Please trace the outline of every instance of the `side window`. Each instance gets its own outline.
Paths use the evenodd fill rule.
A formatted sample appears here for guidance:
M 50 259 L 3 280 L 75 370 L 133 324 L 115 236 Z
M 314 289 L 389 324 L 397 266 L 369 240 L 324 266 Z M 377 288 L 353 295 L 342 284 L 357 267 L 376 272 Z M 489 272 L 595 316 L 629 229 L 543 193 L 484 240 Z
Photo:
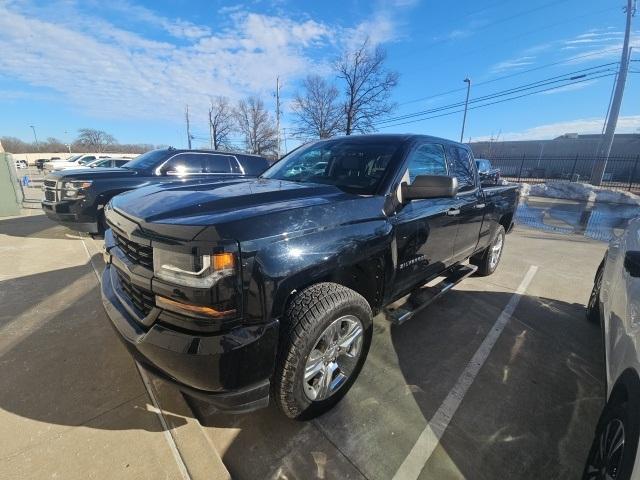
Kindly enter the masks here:
M 203 173 L 231 173 L 231 162 L 235 163 L 235 160 L 231 156 L 225 155 L 202 155 L 203 159 Z
M 185 154 L 178 154 L 165 163 L 161 171 L 163 174 L 180 175 L 198 174 L 202 172 L 203 155 L 197 154 L 183 153 Z
M 453 146 L 447 146 L 447 154 L 451 175 L 458 178 L 459 192 L 463 192 L 472 190 L 476 187 L 475 172 L 472 166 L 472 161 L 467 150 Z
M 414 149 L 410 154 L 408 169 L 411 184 L 415 180 L 416 176 L 423 175 L 447 175 L 447 168 L 444 149 L 442 145 L 430 143 L 425 143 Z

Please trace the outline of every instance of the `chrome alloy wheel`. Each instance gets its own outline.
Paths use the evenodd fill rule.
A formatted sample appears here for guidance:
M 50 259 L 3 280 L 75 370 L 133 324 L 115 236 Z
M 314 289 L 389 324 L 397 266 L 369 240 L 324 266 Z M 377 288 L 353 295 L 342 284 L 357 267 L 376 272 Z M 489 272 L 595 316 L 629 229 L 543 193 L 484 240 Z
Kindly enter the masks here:
M 610 421 L 603 430 L 598 439 L 598 448 L 591 458 L 589 459 L 586 471 L 586 478 L 596 480 L 615 480 L 619 472 L 623 456 L 625 441 L 625 432 L 624 425 L 619 419 L 615 418 Z
M 499 262 L 504 242 L 504 235 L 498 235 L 495 242 L 491 247 L 489 261 L 490 266 L 491 270 L 494 270 Z
M 303 389 L 308 399 L 312 401 L 321 401 L 328 398 L 340 389 L 343 384 L 347 381 L 355 368 L 362 351 L 363 335 L 364 330 L 361 321 L 353 315 L 346 315 L 335 320 L 322 332 L 308 356 L 306 361 L 303 382 Z

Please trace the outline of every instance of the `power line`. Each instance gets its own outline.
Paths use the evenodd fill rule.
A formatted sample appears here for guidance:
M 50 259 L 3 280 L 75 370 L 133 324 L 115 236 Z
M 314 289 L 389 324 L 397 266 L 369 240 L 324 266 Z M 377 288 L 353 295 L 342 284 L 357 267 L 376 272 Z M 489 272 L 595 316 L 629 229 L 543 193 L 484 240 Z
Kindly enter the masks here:
M 476 83 L 476 86 L 484 85 L 532 72 L 553 66 L 564 64 L 571 61 L 598 55 L 608 52 L 619 51 L 619 48 L 613 48 L 611 49 L 605 50 L 577 56 L 559 61 L 546 64 L 499 77 Z M 465 90 L 466 87 L 461 87 L 431 95 L 403 102 L 398 105 L 407 105 L 405 104 L 415 103 L 447 95 L 453 93 Z M 595 66 L 593 68 L 597 68 L 600 66 Z M 640 60 L 631 60 L 634 61 L 640 61 Z
M 508 89 L 496 92 L 470 100 L 469 103 L 476 103 L 511 94 L 553 84 L 571 81 L 580 78 L 610 71 L 610 68 L 605 68 L 616 64 L 616 62 L 609 63 L 575 71 L 569 73 L 540 80 Z M 457 102 L 452 104 L 402 115 L 387 118 L 375 123 L 377 125 L 393 122 L 453 108 L 463 105 L 465 102 Z
M 467 109 L 472 110 L 489 106 L 514 100 L 549 91 L 571 85 L 582 83 L 601 78 L 613 76 L 613 73 L 607 73 L 591 78 L 585 78 L 568 83 L 564 85 L 550 87 L 544 89 L 526 93 L 521 95 L 496 101 L 474 106 Z M 389 128 L 409 124 L 440 117 L 451 115 L 464 111 L 461 109 L 453 111 L 407 121 L 383 126 L 379 128 Z

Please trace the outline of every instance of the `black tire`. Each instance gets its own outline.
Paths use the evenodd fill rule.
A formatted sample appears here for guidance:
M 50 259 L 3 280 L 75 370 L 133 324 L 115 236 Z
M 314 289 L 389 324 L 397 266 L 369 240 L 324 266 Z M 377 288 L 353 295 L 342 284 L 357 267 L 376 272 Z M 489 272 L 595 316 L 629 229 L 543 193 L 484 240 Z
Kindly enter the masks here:
M 469 262 L 479 268 L 474 275 L 478 276 L 489 276 L 495 272 L 500 262 L 504 250 L 505 236 L 505 230 L 503 226 L 499 225 L 496 230 L 488 247 L 478 254 L 470 258 Z M 499 242 L 500 244 L 500 249 L 496 260 L 492 256 L 493 250 Z
M 339 284 L 325 282 L 313 285 L 299 292 L 290 303 L 281 322 L 280 343 L 273 384 L 273 395 L 278 406 L 287 417 L 302 420 L 310 419 L 323 413 L 332 408 L 348 391 L 355 381 L 367 356 L 372 336 L 372 312 L 367 300 L 356 292 Z M 355 317 L 359 321 L 362 328 L 362 338 L 358 346 L 359 356 L 354 359 L 355 366 L 344 382 L 328 398 L 321 400 L 311 400 L 305 390 L 305 366 L 312 351 L 321 340 L 321 336 L 329 326 L 345 316 L 349 318 Z
M 583 474 L 583 480 L 596 480 L 608 478 L 615 480 L 627 480 L 631 479 L 637 451 L 639 434 L 639 421 L 637 408 L 628 402 L 606 404 L 599 420 Z M 620 449 L 609 455 L 612 445 L 616 444 L 616 434 L 621 425 L 624 438 L 624 443 Z M 602 461 L 600 453 L 601 444 L 606 457 L 606 461 Z
M 604 259 L 598 268 L 594 279 L 594 283 L 587 306 L 586 315 L 588 321 L 598 325 L 601 321 L 600 310 L 600 291 L 603 277 L 604 265 Z

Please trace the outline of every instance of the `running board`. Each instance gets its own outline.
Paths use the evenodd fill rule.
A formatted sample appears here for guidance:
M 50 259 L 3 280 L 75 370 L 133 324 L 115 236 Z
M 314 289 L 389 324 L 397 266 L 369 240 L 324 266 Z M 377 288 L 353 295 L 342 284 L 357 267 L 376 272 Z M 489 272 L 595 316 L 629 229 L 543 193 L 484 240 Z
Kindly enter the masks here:
M 464 279 L 476 272 L 478 267 L 471 265 L 460 265 L 453 268 L 445 278 L 434 286 L 428 287 L 421 287 L 396 302 L 385 308 L 385 313 L 392 323 L 396 325 L 401 325 L 423 309 L 435 301 Z

